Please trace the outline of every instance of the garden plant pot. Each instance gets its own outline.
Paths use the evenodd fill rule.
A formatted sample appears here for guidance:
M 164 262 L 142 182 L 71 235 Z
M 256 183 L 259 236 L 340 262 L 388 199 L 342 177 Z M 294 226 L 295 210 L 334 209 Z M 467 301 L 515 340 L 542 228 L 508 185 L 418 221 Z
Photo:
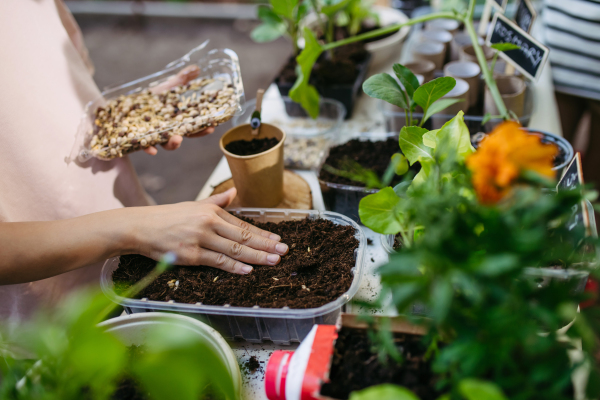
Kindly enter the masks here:
M 350 84 L 340 84 L 326 85 L 314 84 L 318 92 L 322 97 L 336 100 L 343 104 L 343 105 L 346 110 L 346 119 L 351 118 L 356 100 L 362 92 L 362 85 L 366 79 L 368 70 L 371 62 L 372 56 L 369 54 L 365 60 L 357 65 L 358 70 L 358 74 L 354 82 Z M 281 83 L 277 77 L 275 81 L 282 97 L 287 97 L 294 84 L 295 83 Z
M 394 34 L 377 40 L 372 41 L 366 44 L 366 49 L 371 53 L 373 58 L 371 62 L 371 66 L 372 70 L 378 70 L 389 61 L 396 60 L 400 58 L 404 42 L 410 31 L 410 26 L 404 26 Z M 396 24 L 404 23 L 408 21 L 408 16 L 399 10 L 389 7 L 374 5 L 371 10 L 378 15 L 380 25 L 383 27 Z
M 111 319 L 97 325 L 116 337 L 127 346 L 143 346 L 154 329 L 164 327 L 191 332 L 203 343 L 216 354 L 228 371 L 234 385 L 234 390 L 241 399 L 241 374 L 237 360 L 230 347 L 220 334 L 209 326 L 195 319 L 181 315 L 155 312 L 149 312 L 140 314 L 126 315 Z
M 320 98 L 318 119 L 312 119 L 300 104 L 294 102 L 288 97 L 281 97 L 276 93 L 274 97 L 265 97 L 262 103 L 261 120 L 278 127 L 286 133 L 286 139 L 284 145 L 284 163 L 285 167 L 296 169 L 316 169 L 327 149 L 338 134 L 346 113 L 344 106 L 338 101 L 332 99 Z M 247 101 L 240 115 L 233 117 L 232 122 L 234 126 L 249 122 L 256 105 L 256 99 Z
M 518 118 L 522 117 L 524 112 L 525 93 L 526 85 L 524 79 L 514 76 L 500 76 L 495 78 L 501 96 L 507 109 L 515 113 Z M 490 92 L 486 85 L 484 100 L 484 112 L 493 115 L 498 115 L 499 112 Z
M 359 244 L 354 253 L 354 261 L 352 269 L 352 280 L 347 291 L 334 300 L 314 308 L 269 308 L 256 305 L 252 307 L 233 306 L 229 304 L 219 305 L 209 305 L 199 302 L 194 304 L 171 301 L 125 298 L 116 293 L 112 275 L 119 267 L 119 257 L 111 258 L 104 265 L 101 276 L 101 286 L 104 293 L 113 301 L 123 306 L 128 314 L 146 313 L 157 311 L 181 314 L 198 319 L 214 328 L 228 340 L 243 340 L 254 343 L 261 343 L 265 341 L 271 341 L 279 345 L 286 345 L 303 340 L 315 324 L 335 324 L 344 304 L 351 300 L 360 286 L 364 268 L 367 243 L 366 239 L 358 224 L 348 218 L 336 213 L 305 210 L 262 209 L 233 209 L 229 211 L 238 217 L 247 217 L 262 223 L 314 219 L 325 219 L 337 225 L 352 227 Z
M 459 61 L 468 61 L 478 63 L 477 56 L 475 55 L 475 51 L 473 45 L 468 45 L 460 48 L 459 53 Z M 483 51 L 487 62 L 491 61 L 495 53 L 494 50 L 486 46 L 482 46 Z
M 404 42 L 410 31 L 410 26 L 405 26 L 394 33 L 368 42 L 365 45 L 366 50 L 372 55 L 371 66 L 372 70 L 378 70 L 388 62 L 392 60 L 396 60 L 400 58 Z M 395 8 L 378 5 L 373 5 L 370 10 L 377 15 L 379 22 L 379 26 L 384 27 L 392 25 L 404 23 L 408 21 L 408 16 L 401 11 Z M 303 23 L 306 26 L 314 30 L 318 27 L 317 15 L 313 12 L 304 18 Z
M 435 63 L 431 61 L 425 60 L 421 60 L 417 61 L 414 61 L 403 64 L 407 68 L 414 74 L 423 76 L 423 83 L 429 82 L 434 79 L 434 75 L 436 67 Z
M 456 78 L 464 79 L 469 85 L 469 97 L 467 100 L 468 106 L 475 106 L 478 102 L 480 90 L 481 70 L 478 64 L 476 63 L 466 61 L 462 62 L 457 61 L 455 62 L 451 62 L 445 65 L 444 70 L 444 75 Z
M 424 41 L 415 44 L 412 50 L 412 55 L 415 60 L 426 61 L 430 61 L 434 63 L 437 71 L 442 69 L 446 54 L 446 48 L 444 44 L 439 42 L 428 41 Z
M 452 115 L 456 115 L 460 111 L 467 112 L 469 108 L 470 86 L 468 82 L 460 78 L 456 78 L 456 85 L 452 90 L 442 97 L 444 99 L 457 99 L 461 101 L 451 105 L 443 111 L 446 114 Z M 432 119 L 432 125 L 434 129 L 440 129 L 444 124 L 443 119 Z
M 326 209 L 344 215 L 356 222 L 360 222 L 358 211 L 360 200 L 370 194 L 378 192 L 378 189 L 368 189 L 357 184 L 343 184 L 326 181 L 319 177 L 319 180 L 324 203 Z M 351 139 L 357 139 L 361 141 L 385 141 L 391 138 L 397 138 L 398 133 L 391 132 L 386 134 L 371 134 L 367 133 L 361 134 Z M 396 140 L 394 152 L 399 152 L 400 150 Z M 324 157 L 320 168 L 327 161 L 327 157 Z M 321 173 L 319 170 L 319 175 L 320 177 Z
M 273 207 L 279 204 L 283 198 L 283 173 L 284 169 L 283 152 L 286 135 L 281 129 L 266 123 L 262 123 L 258 135 L 252 135 L 250 124 L 240 125 L 229 130 L 220 139 L 220 147 L 228 162 L 239 198 L 243 206 L 260 207 Z M 246 156 L 235 155 L 226 150 L 226 146 L 233 141 L 269 138 L 274 137 L 279 140 L 278 144 L 270 149 L 258 154 Z
M 450 44 L 450 60 L 455 61 L 459 60 L 461 48 L 471 45 L 472 43 L 470 36 L 465 32 L 459 32 L 454 35 L 453 39 Z M 478 42 L 482 47 L 484 44 L 484 40 L 478 36 Z

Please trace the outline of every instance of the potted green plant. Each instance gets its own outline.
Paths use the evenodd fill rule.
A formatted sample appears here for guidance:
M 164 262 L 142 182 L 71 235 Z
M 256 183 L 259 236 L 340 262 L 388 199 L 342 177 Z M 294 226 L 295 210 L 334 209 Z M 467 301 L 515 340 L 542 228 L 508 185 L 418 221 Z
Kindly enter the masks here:
M 294 49 L 293 55 L 275 80 L 282 96 L 287 96 L 292 89 L 297 78 L 297 66 L 296 57 L 299 51 L 298 43 L 302 25 L 306 25 L 305 29 L 314 30 L 316 36 L 327 42 L 334 41 L 337 34 L 343 37 L 356 34 L 367 28 L 364 22 L 370 20 L 392 23 L 404 22 L 406 18 L 402 13 L 381 8 L 373 12 L 370 4 L 362 0 L 325 0 L 321 1 L 295 0 L 290 1 L 272 0 L 270 6 L 259 6 L 259 18 L 264 22 L 252 32 L 252 39 L 261 42 L 272 41 L 284 35 L 291 39 Z M 329 52 L 314 60 L 313 66 L 314 72 L 312 81 L 318 91 L 323 97 L 338 100 L 346 107 L 347 112 L 346 119 L 351 116 L 356 98 L 360 92 L 360 86 L 365 79 L 372 57 L 369 49 L 375 51 L 375 57 L 381 62 L 399 51 L 402 43 L 408 33 L 408 28 L 392 30 L 387 37 L 375 42 L 366 44 L 361 42 L 345 48 Z M 309 15 L 308 10 L 314 11 Z
M 343 214 L 358 221 L 358 205 L 361 199 L 370 193 L 374 193 L 392 183 L 397 184 L 403 179 L 398 177 L 412 171 L 413 175 L 420 171 L 420 162 L 411 162 L 410 168 L 404 155 L 410 148 L 406 146 L 402 147 L 404 134 L 400 132 L 400 148 L 398 144 L 398 133 L 391 133 L 385 136 L 377 135 L 362 135 L 343 144 L 331 148 L 319 172 L 319 180 L 326 208 Z M 405 110 L 406 126 L 422 127 L 431 116 L 460 101 L 456 99 L 446 99 L 442 97 L 452 90 L 455 84 L 455 79 L 451 77 L 438 78 L 422 85 L 411 71 L 401 64 L 394 64 L 394 76 L 384 73 L 372 76 L 363 84 L 363 89 L 367 95 L 381 99 Z M 412 117 L 418 106 L 424 112 L 424 116 L 420 121 Z
M 63 400 L 78 399 L 165 399 L 197 400 L 206 398 L 239 399 L 241 395 L 241 376 L 236 360 L 230 348 L 219 334 L 204 324 L 188 317 L 149 313 L 133 317 L 120 317 L 97 324 L 115 310 L 114 305 L 100 291 L 86 290 L 70 295 L 60 307 L 52 311 L 45 310 L 29 321 L 21 323 L 16 329 L 3 329 L 0 339 L 3 360 L 0 370 L 1 376 L 0 391 L 2 399 L 59 399 Z M 142 283 L 135 286 L 134 291 L 142 288 L 162 273 L 167 265 L 163 263 Z

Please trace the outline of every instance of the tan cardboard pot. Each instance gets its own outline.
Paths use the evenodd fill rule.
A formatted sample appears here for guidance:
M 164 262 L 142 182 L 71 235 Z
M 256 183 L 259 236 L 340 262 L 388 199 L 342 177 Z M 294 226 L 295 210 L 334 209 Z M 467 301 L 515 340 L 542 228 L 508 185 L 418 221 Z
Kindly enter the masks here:
M 283 176 L 284 166 L 283 151 L 286 135 L 281 129 L 263 122 L 258 135 L 251 135 L 251 124 L 240 125 L 229 130 L 220 139 L 220 147 L 228 162 L 241 204 L 246 207 L 275 207 L 283 200 Z M 264 152 L 248 156 L 241 156 L 230 153 L 225 149 L 226 145 L 234 141 L 270 138 L 276 137 L 279 141 L 276 146 Z
M 495 79 L 502 98 L 507 109 L 514 112 L 519 118 L 523 116 L 524 112 L 525 94 L 526 85 L 522 78 L 514 76 L 497 76 Z M 493 115 L 498 115 L 499 112 L 490 92 L 486 85 L 484 100 L 484 112 Z

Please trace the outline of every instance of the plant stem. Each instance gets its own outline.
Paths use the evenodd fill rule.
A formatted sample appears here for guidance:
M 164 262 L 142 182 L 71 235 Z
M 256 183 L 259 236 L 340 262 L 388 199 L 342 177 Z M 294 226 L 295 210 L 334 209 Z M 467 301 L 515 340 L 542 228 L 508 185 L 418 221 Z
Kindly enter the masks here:
M 479 44 L 478 37 L 473 24 L 473 18 L 476 0 L 470 0 L 467 14 L 463 21 L 473 45 L 478 62 L 480 64 L 484 79 L 492 97 L 500 114 L 505 119 L 511 119 L 508 112 L 493 76 L 493 72 L 488 68 L 486 59 L 482 48 Z
M 464 19 L 452 12 L 439 12 L 412 19 L 404 23 L 392 25 L 359 35 L 323 45 L 323 50 L 328 50 L 349 44 L 377 37 L 394 32 L 405 26 L 409 26 L 435 19 L 442 18 L 448 18 L 461 21 Z

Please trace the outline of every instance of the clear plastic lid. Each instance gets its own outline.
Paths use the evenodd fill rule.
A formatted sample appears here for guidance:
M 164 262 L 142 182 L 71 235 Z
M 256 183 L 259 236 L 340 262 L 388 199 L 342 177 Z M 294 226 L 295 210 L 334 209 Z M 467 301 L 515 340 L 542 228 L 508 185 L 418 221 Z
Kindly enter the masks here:
M 216 49 L 205 51 L 208 40 L 179 59 L 168 64 L 163 70 L 127 83 L 106 89 L 99 98 L 87 104 L 78 129 L 74 146 L 66 162 L 75 161 L 84 162 L 93 157 L 103 160 L 110 160 L 140 149 L 167 142 L 172 135 L 191 135 L 211 126 L 216 126 L 227 121 L 237 113 L 241 112 L 244 101 L 244 92 L 238 55 L 230 49 Z M 193 71 L 193 77 L 180 83 L 177 78 L 188 71 Z M 156 87 L 169 81 L 173 83 L 172 88 L 152 91 Z

